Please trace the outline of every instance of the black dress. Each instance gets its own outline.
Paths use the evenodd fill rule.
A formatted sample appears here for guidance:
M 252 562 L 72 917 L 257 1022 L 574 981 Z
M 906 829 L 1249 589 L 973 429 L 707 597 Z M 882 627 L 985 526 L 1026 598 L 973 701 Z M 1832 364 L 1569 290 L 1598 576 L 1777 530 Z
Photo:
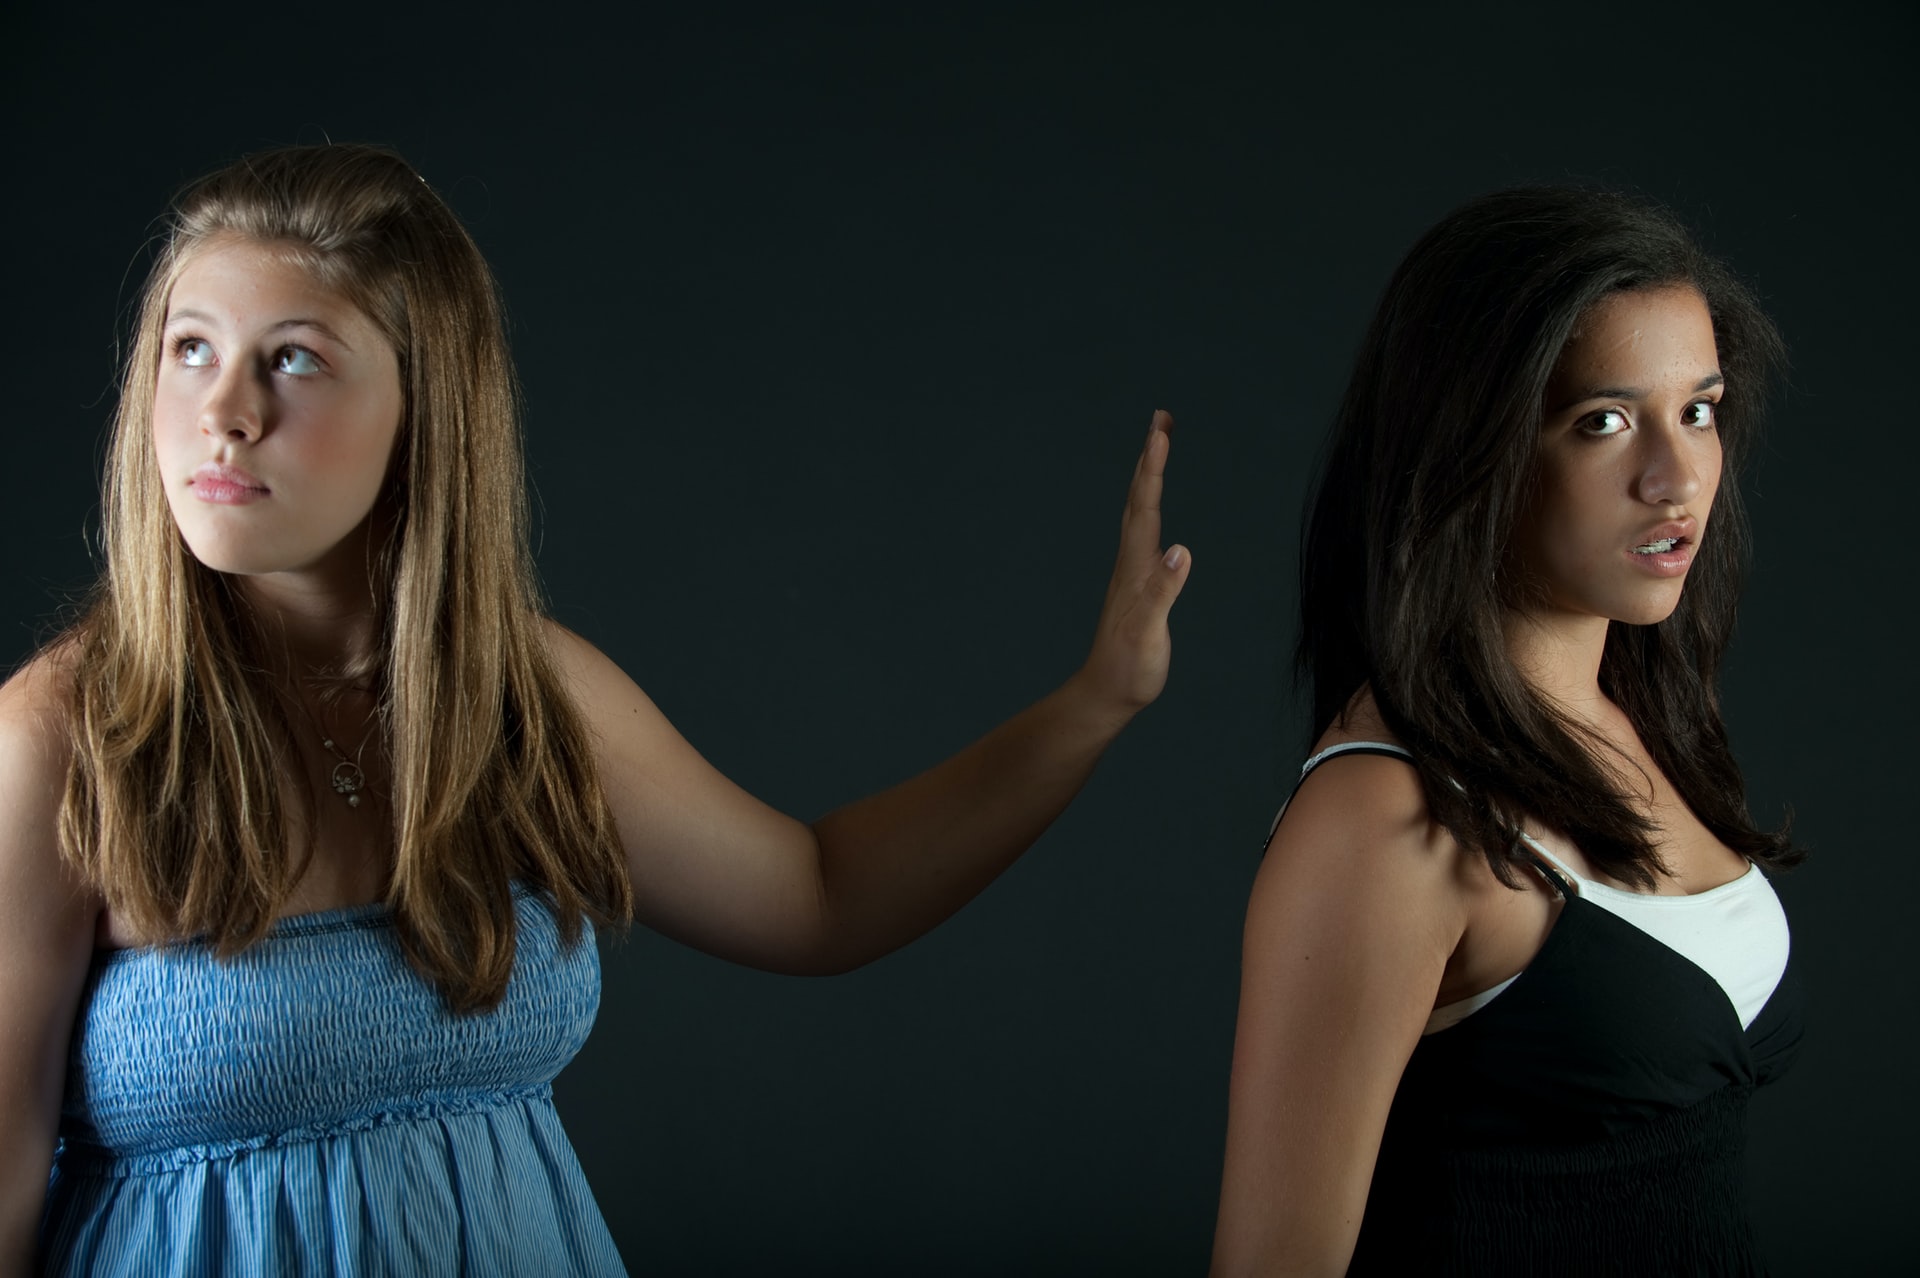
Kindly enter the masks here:
M 1533 864 L 1564 899 L 1564 908 L 1535 959 L 1498 997 L 1446 1030 L 1424 1036 L 1412 1054 L 1392 1102 L 1349 1274 L 1762 1275 L 1749 1218 L 1745 1160 L 1746 1108 L 1751 1093 L 1786 1070 L 1801 1039 L 1803 994 L 1791 961 L 1756 1018 L 1747 1027 L 1719 983 L 1696 964 L 1637 927 L 1578 895 L 1559 872 L 1536 857 Z

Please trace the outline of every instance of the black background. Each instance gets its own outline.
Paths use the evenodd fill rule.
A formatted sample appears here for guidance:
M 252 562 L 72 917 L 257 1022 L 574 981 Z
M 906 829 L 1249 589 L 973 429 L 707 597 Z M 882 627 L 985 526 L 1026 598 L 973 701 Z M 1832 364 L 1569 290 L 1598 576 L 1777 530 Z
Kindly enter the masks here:
M 1177 413 L 1167 531 L 1195 549 L 1170 684 L 1036 850 L 955 920 L 904 952 L 834 981 L 786 979 L 734 968 L 641 932 L 608 947 L 600 1027 L 557 1088 L 572 1137 L 630 1267 L 644 1273 L 1199 1273 L 1205 1266 L 1218 1190 L 1241 915 L 1261 835 L 1299 760 L 1305 724 L 1287 690 L 1297 521 L 1311 461 L 1378 289 L 1416 234 L 1462 198 L 1523 179 L 1600 178 L 1672 203 L 1759 288 L 1790 339 L 1795 370 L 1751 476 L 1758 556 L 1725 689 L 1727 715 L 1762 819 L 1792 807 L 1813 862 L 1781 882 L 1815 1009 L 1794 1073 L 1756 1100 L 1751 1151 L 1759 1225 L 1782 1274 L 1887 1271 L 1909 1262 L 1916 873 L 1893 796 L 1912 787 L 1913 645 L 1903 632 L 1913 580 L 1894 527 L 1913 499 L 1913 7 L 1824 4 L 1787 21 L 1729 7 L 1284 15 L 1101 7 L 933 15 L 892 7 L 767 14 L 721 7 L 591 17 L 554 5 L 421 16 L 385 9 L 156 6 L 134 13 L 12 5 L 5 18 L 6 500 L 0 507 L 0 664 L 23 659 L 93 572 L 86 548 L 118 352 L 154 219 L 178 184 L 251 148 L 327 138 L 393 143 L 455 204 L 502 278 L 527 399 L 543 573 L 556 616 L 607 649 L 719 767 L 771 803 L 808 818 L 922 768 L 1043 692 L 1078 662 L 1104 586 L 1125 478 L 1153 407 Z

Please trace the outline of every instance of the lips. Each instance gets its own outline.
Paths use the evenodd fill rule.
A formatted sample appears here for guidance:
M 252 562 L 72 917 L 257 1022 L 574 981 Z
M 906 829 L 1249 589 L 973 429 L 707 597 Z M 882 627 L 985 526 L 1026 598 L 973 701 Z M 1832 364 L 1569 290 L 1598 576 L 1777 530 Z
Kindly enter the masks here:
M 1690 517 L 1662 523 L 1644 531 L 1623 557 L 1637 569 L 1658 578 L 1678 578 L 1687 572 L 1693 559 L 1698 531 L 1698 521 Z
M 257 478 L 239 468 L 209 460 L 195 471 L 188 482 L 196 497 L 203 501 L 216 504 L 244 504 L 269 496 L 271 490 Z
M 1668 554 L 1683 546 L 1692 547 L 1697 530 L 1697 521 L 1691 518 L 1663 522 L 1650 529 L 1630 548 L 1630 552 L 1637 555 L 1661 555 Z

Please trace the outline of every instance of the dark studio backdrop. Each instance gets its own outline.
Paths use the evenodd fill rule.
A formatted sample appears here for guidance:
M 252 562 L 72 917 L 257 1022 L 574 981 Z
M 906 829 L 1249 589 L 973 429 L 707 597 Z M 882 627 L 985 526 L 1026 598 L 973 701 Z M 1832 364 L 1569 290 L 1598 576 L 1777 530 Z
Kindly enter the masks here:
M 779 978 L 729 966 L 643 932 L 608 947 L 599 1028 L 557 1088 L 573 1140 L 630 1267 L 641 1273 L 1200 1273 L 1218 1193 L 1242 912 L 1263 831 L 1302 755 L 1304 716 L 1288 692 L 1298 518 L 1312 462 L 1370 307 L 1412 238 L 1464 197 L 1523 180 L 1597 177 L 1671 202 L 1758 288 L 1789 337 L 1795 368 L 1749 483 L 1758 551 L 1725 690 L 1727 714 L 1762 819 L 1791 808 L 1815 858 L 1779 884 L 1815 1003 L 1809 1039 L 1794 1073 L 1755 1101 L 1751 1154 L 1757 1219 L 1780 1273 L 1884 1272 L 1909 1263 L 1914 979 L 1909 726 L 1917 701 L 1906 615 L 1914 578 L 1894 533 L 1917 455 L 1903 387 L 1915 348 L 1910 6 L 1823 5 L 1787 23 L 1745 10 L 1286 17 L 1274 7 L 1208 16 L 1116 8 L 943 16 L 896 8 L 768 15 L 702 6 L 588 19 L 552 6 L 484 14 L 11 6 L 4 21 L 7 481 L 0 511 L 0 664 L 23 660 L 84 583 L 118 350 L 152 222 L 178 184 L 251 148 L 328 138 L 394 144 L 457 206 L 503 281 L 526 399 L 544 578 L 556 616 L 609 651 L 719 767 L 766 800 L 807 818 L 919 770 L 1042 693 L 1080 660 L 1103 591 L 1124 484 L 1152 408 L 1176 412 L 1167 532 L 1195 549 L 1169 686 L 1031 854 L 950 923 L 905 951 L 837 980 Z

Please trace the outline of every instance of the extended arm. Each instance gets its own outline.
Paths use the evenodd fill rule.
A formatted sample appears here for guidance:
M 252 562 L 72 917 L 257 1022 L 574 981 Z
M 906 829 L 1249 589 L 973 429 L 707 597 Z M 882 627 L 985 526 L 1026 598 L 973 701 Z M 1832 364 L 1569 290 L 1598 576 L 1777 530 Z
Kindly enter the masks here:
M 50 661 L 42 658 L 0 689 L 0 1274 L 30 1274 L 54 1150 L 66 1055 L 92 949 L 98 902 L 76 881 L 59 856 L 55 831 L 66 754 L 54 703 Z
M 1252 892 L 1245 926 L 1242 981 L 1230 1089 L 1227 1147 L 1212 1269 L 1215 1278 L 1343 1274 L 1352 1255 L 1389 1107 L 1466 921 L 1454 874 L 1456 845 L 1428 822 L 1414 771 L 1395 761 L 1357 757 L 1330 762 L 1302 788 L 1270 846 Z
M 1190 570 L 1183 548 L 1162 552 L 1159 505 L 1170 420 L 1157 413 L 1130 487 L 1118 558 L 1088 661 L 1063 686 L 950 759 L 887 791 L 846 806 L 809 827 L 761 804 L 711 769 L 619 669 L 577 638 L 559 635 L 556 647 L 601 743 L 600 768 L 634 875 L 640 920 L 709 952 L 772 970 L 819 973 L 847 970 L 902 946 L 953 913 L 1030 846 L 1079 790 L 1107 745 L 1164 684 L 1169 658 L 1168 613 Z

